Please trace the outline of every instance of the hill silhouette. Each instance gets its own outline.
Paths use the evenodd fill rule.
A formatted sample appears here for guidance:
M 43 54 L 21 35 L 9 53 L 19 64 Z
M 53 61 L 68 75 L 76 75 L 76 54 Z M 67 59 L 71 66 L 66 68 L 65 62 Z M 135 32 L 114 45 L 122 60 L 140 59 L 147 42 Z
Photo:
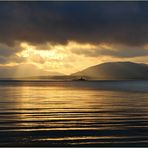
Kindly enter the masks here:
M 71 76 L 88 77 L 92 78 L 90 79 L 108 80 L 125 79 L 148 79 L 148 65 L 146 64 L 137 63 L 129 62 L 108 62 L 110 63 L 105 63 L 93 66 L 78 72 L 72 74 Z

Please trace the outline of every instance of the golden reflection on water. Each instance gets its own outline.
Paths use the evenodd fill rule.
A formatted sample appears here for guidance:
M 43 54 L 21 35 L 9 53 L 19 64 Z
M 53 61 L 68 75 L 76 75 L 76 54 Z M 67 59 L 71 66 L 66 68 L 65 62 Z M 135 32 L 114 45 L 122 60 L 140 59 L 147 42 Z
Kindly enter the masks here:
M 135 113 L 135 108 L 137 113 L 141 112 L 141 108 L 138 107 L 138 102 L 135 98 L 130 98 L 130 95 L 134 96 L 129 93 L 129 97 L 122 92 L 87 90 L 73 88 L 59 87 L 24 87 L 16 88 L 15 97 L 16 103 L 14 108 L 18 110 L 23 113 L 17 115 L 19 119 L 20 123 L 17 123 L 18 126 L 28 126 L 33 128 L 41 125 L 42 130 L 45 126 L 49 130 L 53 130 L 49 128 L 55 128 L 53 129 L 59 128 L 59 130 L 63 128 L 64 130 L 68 128 L 79 129 L 79 128 L 84 129 L 88 128 L 89 129 L 93 128 L 97 129 L 104 128 L 108 127 L 113 129 L 118 127 L 108 123 L 108 122 L 117 122 L 129 120 L 131 116 L 129 115 Z M 136 119 L 140 116 L 133 116 L 132 119 L 133 121 L 135 117 Z M 95 124 L 95 126 L 91 127 L 92 124 Z M 139 94 L 134 94 L 135 97 Z M 132 103 L 134 99 L 134 104 Z M 22 122 L 27 121 L 29 122 Z M 107 123 L 109 124 L 103 124 Z
M 58 87 L 49 88 L 37 87 L 31 87 L 33 88 L 27 87 L 23 87 L 19 90 L 20 92 L 20 98 L 18 98 L 19 107 L 26 109 L 28 108 L 46 109 L 66 109 L 66 108 L 70 109 L 74 109 L 81 108 L 79 109 L 87 108 L 89 109 L 94 101 L 94 97 L 92 101 L 91 97 L 92 93 L 95 95 L 95 90 L 94 93 L 91 89 L 91 91 L 87 90 L 88 91 L 70 89 Z M 101 103 L 103 100 L 103 98 L 100 98 L 96 100 L 99 101 L 97 104 Z
M 70 144 L 77 143 L 81 144 L 94 143 L 102 142 L 107 143 L 112 141 L 121 143 L 119 139 L 125 140 L 129 139 L 134 136 L 137 138 L 144 136 L 144 138 L 147 138 L 146 135 L 139 133 L 138 129 L 143 127 L 147 129 L 148 108 L 147 93 L 142 93 L 114 91 L 106 91 L 100 90 L 86 89 L 74 87 L 67 87 L 60 85 L 62 86 L 36 86 L 24 86 L 8 87 L 0 89 L 1 97 L 1 104 L 0 102 L 1 109 L 1 122 L 5 122 L 1 126 L 1 131 L 12 131 L 19 132 L 23 131 L 24 133 L 33 132 L 37 131 L 39 135 L 34 134 L 31 140 L 34 141 L 47 141 L 51 142 L 65 141 L 71 141 Z M 44 131 L 46 134 L 39 134 Z M 24 137 L 28 140 L 30 140 L 28 137 Z M 137 135 L 134 133 L 137 132 Z M 2 114 L 3 112 L 6 114 Z
M 51 87 L 53 88 L 48 87 L 42 88 L 44 87 L 22 87 L 19 93 L 20 93 L 16 106 L 16 108 L 22 109 L 22 111 L 26 113 L 20 114 L 19 113 L 20 119 L 20 120 L 25 121 L 42 121 L 41 123 L 39 122 L 23 123 L 23 122 L 18 124 L 27 126 L 28 125 L 33 127 L 34 126 L 41 125 L 53 127 L 53 123 L 45 122 L 43 121 L 48 121 L 53 122 L 60 121 L 63 123 L 60 123 L 60 127 L 67 125 L 72 123 L 74 127 L 77 125 L 77 122 L 88 121 L 95 120 L 96 118 L 97 117 L 92 115 L 91 111 L 95 111 L 93 107 L 95 100 L 91 98 L 92 93 L 94 96 L 96 92 L 91 90 L 86 90 L 86 91 L 75 89 L 68 89 L 64 87 Z M 103 98 L 99 98 L 97 103 L 99 106 L 102 104 Z M 57 125 L 55 122 L 54 126 L 58 127 L 59 123 Z M 68 125 L 70 129 L 71 126 L 72 125 Z M 87 114 L 87 116 L 84 115 Z

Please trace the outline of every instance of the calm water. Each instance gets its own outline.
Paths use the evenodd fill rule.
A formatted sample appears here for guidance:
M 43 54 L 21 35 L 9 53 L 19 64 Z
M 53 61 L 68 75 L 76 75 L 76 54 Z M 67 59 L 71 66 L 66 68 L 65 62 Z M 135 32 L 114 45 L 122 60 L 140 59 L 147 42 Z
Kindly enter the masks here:
M 148 146 L 148 81 L 131 81 L 89 82 L 33 82 L 11 81 L 0 81 L 0 146 Z

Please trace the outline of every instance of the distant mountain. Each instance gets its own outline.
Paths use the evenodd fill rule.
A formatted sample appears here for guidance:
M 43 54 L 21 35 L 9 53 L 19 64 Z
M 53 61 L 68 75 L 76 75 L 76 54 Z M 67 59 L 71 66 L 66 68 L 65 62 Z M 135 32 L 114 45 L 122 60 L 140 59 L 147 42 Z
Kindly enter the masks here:
M 93 66 L 83 70 L 75 73 L 70 76 L 74 76 L 85 77 L 90 77 L 91 79 L 108 80 L 125 79 L 148 79 L 148 65 L 146 64 L 127 62 L 108 62 L 110 63 L 105 63 Z

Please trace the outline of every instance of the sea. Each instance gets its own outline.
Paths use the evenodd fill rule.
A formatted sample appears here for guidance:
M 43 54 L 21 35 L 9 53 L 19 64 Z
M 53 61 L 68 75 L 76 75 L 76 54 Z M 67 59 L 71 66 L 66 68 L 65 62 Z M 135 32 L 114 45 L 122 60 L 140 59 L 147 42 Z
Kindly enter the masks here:
M 100 81 L 63 81 L 59 82 L 36 80 L 32 81 L 30 80 L 1 80 L 0 83 L 0 146 L 59 146 L 57 147 L 66 146 L 119 146 L 148 146 L 148 81 L 146 80 Z

